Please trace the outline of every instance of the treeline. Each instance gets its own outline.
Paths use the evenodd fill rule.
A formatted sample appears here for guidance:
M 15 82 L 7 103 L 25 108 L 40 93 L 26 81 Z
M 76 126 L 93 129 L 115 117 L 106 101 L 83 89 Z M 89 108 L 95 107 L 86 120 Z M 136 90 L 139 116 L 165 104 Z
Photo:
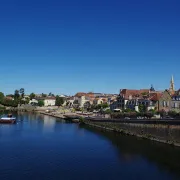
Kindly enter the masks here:
M 17 104 L 26 104 L 30 101 L 28 99 L 24 99 L 24 95 L 25 91 L 24 88 L 19 89 L 21 90 L 15 90 L 14 94 L 10 94 L 6 96 L 5 97 L 4 93 L 0 92 L 0 104 L 5 106 L 16 107 L 19 105 Z

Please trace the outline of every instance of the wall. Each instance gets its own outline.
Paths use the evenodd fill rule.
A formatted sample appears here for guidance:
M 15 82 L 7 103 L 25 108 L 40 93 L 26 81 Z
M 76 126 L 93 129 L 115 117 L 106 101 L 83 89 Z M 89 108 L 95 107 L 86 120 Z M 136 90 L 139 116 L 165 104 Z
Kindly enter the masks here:
M 55 100 L 53 99 L 54 100 L 49 99 L 45 99 L 44 102 L 44 106 L 55 106 Z
M 158 109 L 159 111 L 164 110 L 167 112 L 171 110 L 171 102 L 172 100 L 170 94 L 169 95 L 168 91 L 164 91 L 162 96 L 158 102 Z M 164 100 L 167 104 L 168 102 L 168 105 L 166 106 L 163 105 Z
M 177 124 L 175 123 L 162 123 L 156 124 L 157 121 L 152 121 L 152 123 L 144 123 L 139 121 L 139 123 L 135 123 L 119 122 L 118 123 L 114 122 L 108 122 L 92 121 L 88 120 L 87 122 L 85 119 L 85 124 L 92 125 L 90 126 L 95 126 L 100 128 L 104 128 L 110 130 L 119 132 L 140 137 L 146 138 L 157 141 L 172 144 L 178 146 L 180 146 L 180 122 L 179 120 Z

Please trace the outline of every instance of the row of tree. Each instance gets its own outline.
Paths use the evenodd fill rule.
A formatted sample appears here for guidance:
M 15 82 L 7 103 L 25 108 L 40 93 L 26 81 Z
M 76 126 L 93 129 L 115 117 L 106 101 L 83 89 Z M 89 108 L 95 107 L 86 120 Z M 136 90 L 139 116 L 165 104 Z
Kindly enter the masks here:
M 0 92 L 0 104 L 6 106 L 17 107 L 19 103 L 20 104 L 26 104 L 28 103 L 28 99 L 26 100 L 22 99 L 24 98 L 25 91 L 24 88 L 19 89 L 21 90 L 16 90 L 15 89 L 14 94 L 11 94 L 7 95 L 7 97 L 4 95 L 4 93 Z M 6 98 L 8 97 L 10 97 L 13 99 Z

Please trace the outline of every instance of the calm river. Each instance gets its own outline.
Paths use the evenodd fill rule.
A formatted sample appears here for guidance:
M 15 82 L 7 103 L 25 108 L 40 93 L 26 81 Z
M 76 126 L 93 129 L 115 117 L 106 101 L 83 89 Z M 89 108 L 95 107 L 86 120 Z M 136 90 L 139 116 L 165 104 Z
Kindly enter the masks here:
M 136 180 L 159 180 L 180 179 L 180 149 L 163 144 L 152 142 L 148 140 L 141 140 L 131 136 L 125 136 L 109 132 L 105 132 L 85 126 L 80 126 L 76 124 L 67 123 L 63 120 L 58 120 L 55 118 L 33 113 L 20 113 L 14 114 L 17 118 L 18 122 L 14 125 L 4 125 L 0 124 L 0 180 L 77 180 L 115 180 L 119 179 Z

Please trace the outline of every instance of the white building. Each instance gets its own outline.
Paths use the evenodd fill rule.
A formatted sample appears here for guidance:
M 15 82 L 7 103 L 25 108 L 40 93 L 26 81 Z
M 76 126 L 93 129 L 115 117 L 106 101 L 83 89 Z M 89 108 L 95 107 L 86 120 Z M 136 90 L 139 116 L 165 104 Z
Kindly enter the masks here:
M 29 104 L 38 104 L 38 100 L 34 99 L 33 99 L 29 101 Z
M 55 106 L 56 98 L 54 97 L 45 97 L 44 100 L 44 106 Z

